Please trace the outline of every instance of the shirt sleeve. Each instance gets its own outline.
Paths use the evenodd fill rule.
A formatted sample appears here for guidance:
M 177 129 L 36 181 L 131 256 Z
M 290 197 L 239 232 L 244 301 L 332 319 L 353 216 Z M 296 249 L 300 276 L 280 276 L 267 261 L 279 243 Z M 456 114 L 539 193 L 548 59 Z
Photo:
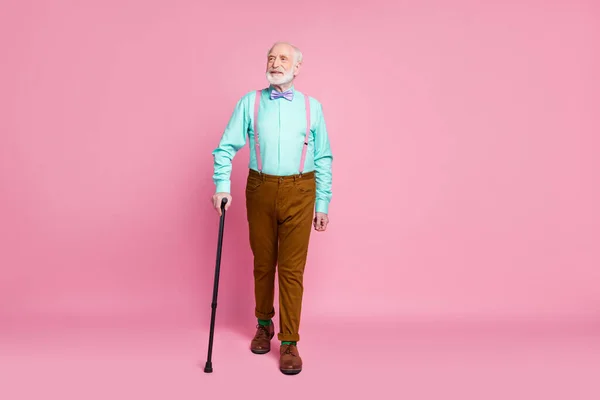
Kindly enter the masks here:
M 321 104 L 318 104 L 314 141 L 314 158 L 315 168 L 316 190 L 316 197 L 315 212 L 328 213 L 329 205 L 332 195 L 332 164 L 333 158 L 325 121 Z
M 231 187 L 231 179 L 232 161 L 236 153 L 245 145 L 246 141 L 248 123 L 247 104 L 247 95 L 239 100 L 224 131 L 217 148 L 212 152 L 214 163 L 214 170 L 213 181 L 216 187 L 216 192 L 223 192 L 230 193 Z

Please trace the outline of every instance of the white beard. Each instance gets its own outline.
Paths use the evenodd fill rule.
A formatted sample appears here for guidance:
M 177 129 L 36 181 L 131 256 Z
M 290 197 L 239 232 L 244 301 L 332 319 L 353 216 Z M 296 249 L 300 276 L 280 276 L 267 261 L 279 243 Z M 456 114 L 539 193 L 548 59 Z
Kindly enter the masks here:
M 273 76 L 269 71 L 267 71 L 266 76 L 270 84 L 275 85 L 284 85 L 289 83 L 294 79 L 293 72 L 294 71 L 290 71 L 284 72 L 283 76 L 277 77 Z

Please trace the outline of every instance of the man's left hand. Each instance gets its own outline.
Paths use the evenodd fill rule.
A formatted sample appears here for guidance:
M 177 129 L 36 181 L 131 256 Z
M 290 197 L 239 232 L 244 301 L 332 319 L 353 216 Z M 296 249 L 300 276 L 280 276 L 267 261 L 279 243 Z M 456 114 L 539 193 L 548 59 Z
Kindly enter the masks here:
M 326 213 L 316 212 L 316 214 L 314 218 L 314 227 L 316 231 L 325 231 L 327 227 L 329 221 L 328 216 Z

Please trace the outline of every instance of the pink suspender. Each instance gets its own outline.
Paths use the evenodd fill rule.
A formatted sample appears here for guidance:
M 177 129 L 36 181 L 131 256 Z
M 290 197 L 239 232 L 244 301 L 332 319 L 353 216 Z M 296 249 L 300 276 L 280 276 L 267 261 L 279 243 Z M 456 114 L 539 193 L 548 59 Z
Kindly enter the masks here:
M 254 127 L 255 149 L 256 157 L 257 161 L 258 171 L 262 173 L 262 166 L 260 152 L 259 136 L 258 127 L 258 113 L 260 102 L 260 97 L 261 91 L 257 90 L 256 92 L 254 112 Z
M 304 144 L 302 150 L 301 161 L 299 173 L 302 174 L 304 170 L 304 168 L 306 153 L 310 136 L 310 128 L 311 124 L 310 113 L 310 104 L 309 97 L 305 94 L 305 98 L 306 120 L 306 128 L 305 139 Z
M 258 171 L 262 173 L 262 165 L 260 153 L 259 135 L 258 128 L 258 113 L 260 102 L 261 89 L 256 91 L 254 114 L 254 137 L 256 158 L 257 158 Z M 305 138 L 303 145 L 301 158 L 301 162 L 299 171 L 301 175 L 303 173 L 307 149 L 310 136 L 310 128 L 311 124 L 310 113 L 310 104 L 309 97 L 305 94 L 306 122 L 307 120 Z

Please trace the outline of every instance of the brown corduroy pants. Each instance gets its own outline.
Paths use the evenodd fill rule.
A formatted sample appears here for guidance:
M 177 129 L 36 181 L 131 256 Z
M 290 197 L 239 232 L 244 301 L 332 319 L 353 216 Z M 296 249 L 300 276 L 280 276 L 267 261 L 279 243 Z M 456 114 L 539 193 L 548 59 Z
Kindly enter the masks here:
M 304 287 L 303 278 L 312 226 L 316 196 L 316 185 L 314 172 L 305 173 L 301 175 L 281 176 L 262 174 L 250 169 L 246 186 L 246 205 L 249 228 L 250 244 L 254 258 L 255 314 L 258 319 L 269 320 L 275 315 L 274 304 L 274 284 L 276 269 L 278 269 L 280 326 L 278 337 L 279 341 L 300 341 L 299 330 Z

